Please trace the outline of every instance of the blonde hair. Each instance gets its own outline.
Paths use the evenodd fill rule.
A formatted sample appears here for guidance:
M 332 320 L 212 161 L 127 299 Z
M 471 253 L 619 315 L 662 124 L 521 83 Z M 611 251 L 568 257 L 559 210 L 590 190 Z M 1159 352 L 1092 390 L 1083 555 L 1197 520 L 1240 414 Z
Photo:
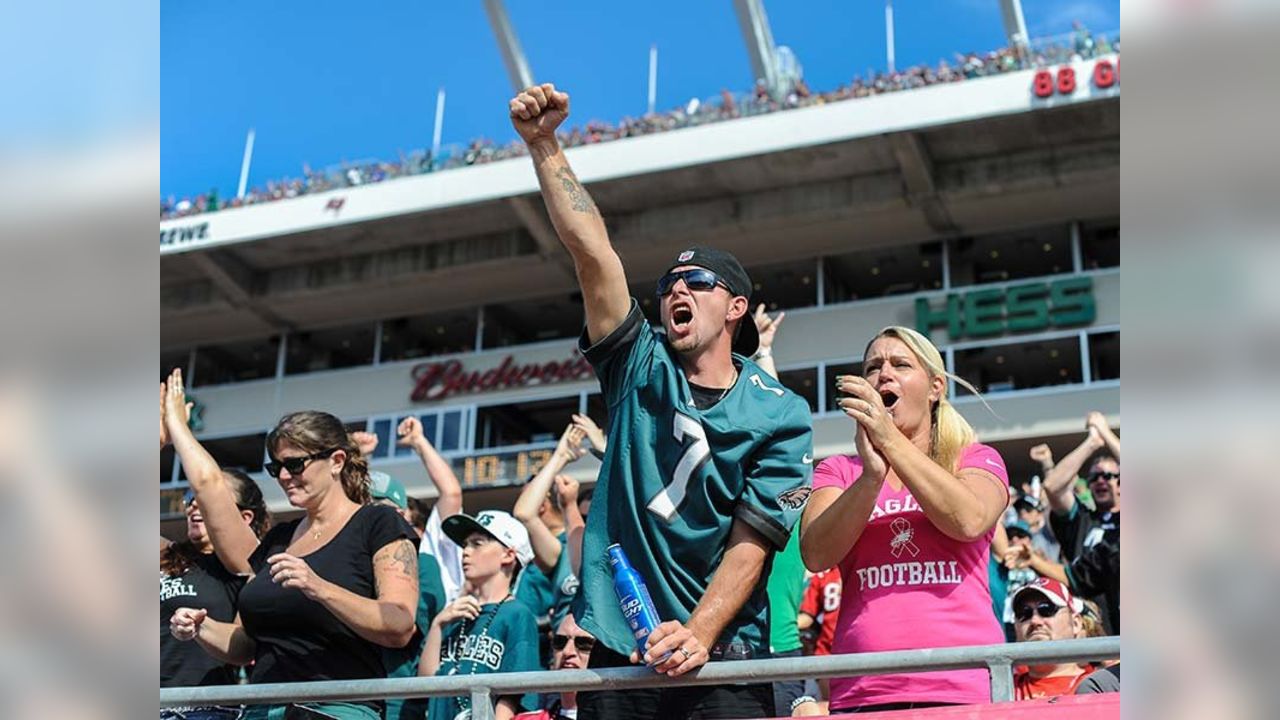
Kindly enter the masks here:
M 976 441 L 976 433 L 950 402 L 947 396 L 948 384 L 944 382 L 939 400 L 930 407 L 931 431 L 929 455 L 937 464 L 953 473 L 962 450 Z M 953 380 L 975 394 L 981 399 L 981 395 L 972 384 L 946 370 L 944 361 L 938 349 L 927 337 L 915 330 L 904 326 L 890 326 L 883 329 L 869 341 L 863 352 L 864 359 L 871 347 L 878 339 L 886 337 L 897 339 L 907 345 L 925 368 L 931 381 L 935 377 Z

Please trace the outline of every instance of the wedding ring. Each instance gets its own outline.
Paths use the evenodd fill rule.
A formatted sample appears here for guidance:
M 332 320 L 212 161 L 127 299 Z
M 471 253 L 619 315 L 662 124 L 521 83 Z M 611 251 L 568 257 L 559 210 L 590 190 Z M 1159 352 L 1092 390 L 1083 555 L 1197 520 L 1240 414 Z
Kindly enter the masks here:
M 680 647 L 677 651 L 682 652 L 687 662 L 687 660 L 691 659 L 692 655 L 686 648 Z

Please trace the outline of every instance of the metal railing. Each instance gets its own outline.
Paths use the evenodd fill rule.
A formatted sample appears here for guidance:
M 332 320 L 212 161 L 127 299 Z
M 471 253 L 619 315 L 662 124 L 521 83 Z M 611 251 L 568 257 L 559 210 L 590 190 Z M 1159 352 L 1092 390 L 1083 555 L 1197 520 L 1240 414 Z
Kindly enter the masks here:
M 160 707 L 277 704 L 289 702 L 327 702 L 470 695 L 473 720 L 492 720 L 494 697 L 535 692 L 564 692 L 720 684 L 986 668 L 990 671 L 992 703 L 1014 700 L 1013 668 L 1015 664 L 1045 664 L 1100 660 L 1120 657 L 1120 637 L 1105 637 L 1074 640 L 1019 643 L 854 654 L 710 663 L 691 675 L 672 680 L 643 667 L 528 672 L 466 676 L 429 677 L 175 688 L 160 689 Z

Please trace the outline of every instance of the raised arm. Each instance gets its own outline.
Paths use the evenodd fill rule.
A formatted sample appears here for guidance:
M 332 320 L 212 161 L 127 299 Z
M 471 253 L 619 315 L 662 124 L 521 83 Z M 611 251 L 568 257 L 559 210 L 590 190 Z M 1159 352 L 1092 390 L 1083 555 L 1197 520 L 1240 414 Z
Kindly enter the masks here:
M 570 570 L 575 575 L 579 575 L 581 564 L 581 549 L 582 539 L 585 529 L 585 520 L 580 511 L 578 505 L 579 482 L 564 474 L 555 476 L 555 488 L 566 523 L 565 529 L 569 552 Z
M 583 434 L 581 429 L 571 424 L 565 429 L 552 455 L 530 482 L 524 486 L 513 507 L 513 516 L 523 524 L 528 530 L 536 564 L 544 573 L 550 574 L 559 560 L 561 552 L 561 543 L 539 516 L 539 510 L 544 499 L 548 497 L 556 477 L 566 465 L 580 458 L 583 452 L 580 447 Z
M 622 263 L 610 243 L 605 225 L 597 207 L 570 167 L 555 135 L 556 129 L 569 115 L 569 96 L 548 83 L 527 88 L 509 102 L 512 124 L 528 146 L 549 215 L 561 242 L 572 256 L 580 287 L 583 292 L 588 338 L 594 345 L 622 323 L 630 309 L 630 296 Z
M 441 520 L 461 512 L 463 507 L 461 485 L 448 462 L 440 455 L 424 434 L 422 424 L 416 416 L 405 417 L 397 428 L 398 439 L 397 444 L 412 448 L 419 456 L 431 481 L 437 489 L 438 497 L 435 507 Z
M 1084 440 L 1078 446 L 1065 456 L 1046 474 L 1042 486 L 1052 511 L 1059 513 L 1067 513 L 1075 506 L 1074 484 L 1081 468 L 1091 455 L 1103 447 L 1105 443 L 1095 428 L 1090 428 Z
M 1120 456 L 1120 441 L 1118 437 L 1110 427 L 1104 415 L 1096 411 L 1092 411 L 1087 417 L 1087 425 L 1092 428 L 1096 429 L 1106 446 L 1108 451 L 1119 461 Z
M 186 401 L 181 371 L 176 368 L 170 376 L 166 387 L 165 408 L 165 424 L 169 439 L 173 444 L 193 491 L 215 552 L 225 568 L 232 573 L 243 574 L 252 572 L 248 559 L 258 545 L 258 539 L 241 514 L 234 489 L 223 474 L 215 459 L 201 446 L 189 428 L 189 406 Z
M 752 319 L 756 324 L 759 337 L 759 344 L 757 352 L 752 358 L 760 368 L 776 380 L 778 376 L 775 361 L 772 355 L 772 348 L 777 330 L 785 317 L 785 312 L 779 312 L 776 317 L 770 318 L 765 311 L 765 304 L 760 302 Z

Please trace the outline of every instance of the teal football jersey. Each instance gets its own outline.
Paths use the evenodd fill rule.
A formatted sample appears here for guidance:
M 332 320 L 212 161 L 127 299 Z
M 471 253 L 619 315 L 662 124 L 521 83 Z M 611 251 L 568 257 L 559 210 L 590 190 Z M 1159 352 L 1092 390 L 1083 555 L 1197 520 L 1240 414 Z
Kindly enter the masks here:
M 809 495 L 812 481 L 812 437 L 810 409 L 804 400 L 788 390 L 744 356 L 733 356 L 740 376 L 720 401 L 705 409 L 695 408 L 689 384 L 664 336 L 648 326 L 633 299 L 630 314 L 619 328 L 590 348 L 584 332 L 580 345 L 597 373 L 609 411 L 609 438 L 584 536 L 580 591 L 572 609 L 580 625 L 617 653 L 630 654 L 635 643 L 615 596 L 606 547 L 618 542 L 647 584 L 661 620 L 686 621 L 705 593 L 721 561 L 735 519 L 746 523 L 779 549 L 784 547 Z M 747 646 L 757 658 L 768 655 L 768 604 L 765 588 L 768 566 L 747 601 L 725 629 L 717 643 Z

